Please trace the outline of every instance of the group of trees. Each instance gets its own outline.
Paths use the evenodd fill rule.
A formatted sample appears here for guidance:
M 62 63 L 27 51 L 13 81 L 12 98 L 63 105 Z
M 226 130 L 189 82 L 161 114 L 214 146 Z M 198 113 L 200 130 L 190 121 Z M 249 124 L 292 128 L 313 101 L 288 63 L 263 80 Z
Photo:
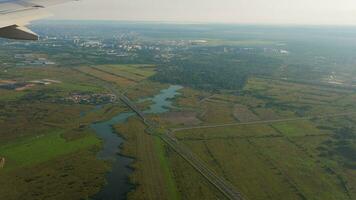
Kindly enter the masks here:
M 178 59 L 175 59 L 168 63 L 162 64 L 159 68 L 158 72 L 152 79 L 162 82 L 173 84 L 178 84 L 206 90 L 221 90 L 219 89 L 236 90 L 241 89 L 244 85 L 249 76 L 256 75 L 272 75 L 275 70 L 281 65 L 281 61 L 276 59 L 256 54 L 244 53 L 215 53 L 213 48 L 210 53 L 195 51 L 186 52 L 186 56 L 182 56 Z

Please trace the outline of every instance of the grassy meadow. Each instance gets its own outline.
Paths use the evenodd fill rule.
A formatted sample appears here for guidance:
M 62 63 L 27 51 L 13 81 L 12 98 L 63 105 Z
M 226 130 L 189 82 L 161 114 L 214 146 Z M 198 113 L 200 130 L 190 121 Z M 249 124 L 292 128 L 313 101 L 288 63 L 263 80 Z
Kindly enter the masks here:
M 240 95 L 231 95 L 227 93 L 220 93 L 204 99 L 204 92 L 183 90 L 183 95 L 176 100 L 183 110 L 196 110 L 202 125 L 245 122 L 257 122 L 256 124 L 192 129 L 175 132 L 175 136 L 188 147 L 216 172 L 234 185 L 249 199 L 340 199 L 353 199 L 356 194 L 354 189 L 355 183 L 352 156 L 346 153 L 346 149 L 351 149 L 352 141 L 351 131 L 345 130 L 339 130 L 339 128 L 354 123 L 355 115 L 320 118 L 319 116 L 338 113 L 352 112 L 355 108 L 353 103 L 354 95 L 352 90 L 345 88 L 338 88 L 258 78 L 251 78 Z M 259 124 L 259 120 L 291 119 L 306 116 L 315 116 L 315 118 L 292 121 L 267 123 Z M 202 117 L 201 113 L 209 113 L 210 118 Z M 213 114 L 209 109 L 215 108 Z M 225 111 L 219 111 L 225 107 Z
M 47 68 L 10 68 L 6 74 L 1 74 L 1 79 L 15 80 L 21 82 L 48 79 L 59 81 L 49 85 L 37 85 L 22 91 L 8 90 L 2 89 L 0 100 L 0 157 L 5 158 L 5 165 L 0 171 L 0 199 L 14 200 L 19 199 L 85 199 L 97 193 L 105 183 L 104 175 L 110 168 L 108 163 L 96 159 L 96 153 L 101 147 L 101 142 L 88 127 L 88 124 L 98 120 L 103 120 L 125 109 L 119 106 L 105 106 L 100 110 L 91 113 L 95 106 L 66 103 L 57 101 L 73 93 L 85 93 L 106 92 L 105 88 L 101 87 L 95 79 L 70 68 L 51 67 Z M 84 112 L 90 112 L 86 115 L 81 117 Z

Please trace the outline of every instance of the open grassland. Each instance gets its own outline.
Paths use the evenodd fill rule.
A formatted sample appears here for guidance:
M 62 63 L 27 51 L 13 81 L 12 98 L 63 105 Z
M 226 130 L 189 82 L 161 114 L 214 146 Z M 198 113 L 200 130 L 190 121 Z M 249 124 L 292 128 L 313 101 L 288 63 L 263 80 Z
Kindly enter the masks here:
M 249 199 L 298 199 L 298 196 L 282 177 L 278 176 L 278 172 L 267 162 L 263 158 L 259 158 L 255 148 L 248 143 L 248 140 L 242 139 L 212 139 L 214 140 L 200 141 L 183 141 L 187 146 L 191 148 L 193 152 L 197 154 L 207 165 L 220 175 L 237 187 L 241 193 Z
M 78 71 L 83 73 L 90 77 L 96 78 L 113 84 L 117 87 L 123 90 L 133 87 L 142 81 L 155 74 L 155 66 L 149 65 L 103 65 L 99 66 L 87 67 L 82 67 L 76 68 Z
M 233 110 L 233 114 L 236 119 L 240 122 L 246 122 L 255 121 L 259 120 L 259 117 L 255 114 L 249 110 L 250 109 L 246 106 L 241 104 L 235 104 Z
M 176 182 L 177 189 L 180 195 L 180 199 L 185 200 L 198 199 L 211 200 L 222 199 L 220 200 L 227 199 L 214 187 L 200 174 L 189 164 L 181 157 L 175 152 L 169 148 L 167 150 L 168 158 L 175 182 Z
M 103 91 L 104 89 L 98 85 L 96 80 L 91 77 L 85 75 L 71 68 L 57 67 L 48 67 L 44 68 L 12 68 L 8 69 L 6 74 L 0 74 L 0 78 L 5 79 L 10 79 L 20 81 L 31 81 L 45 79 L 59 80 L 62 83 L 56 84 L 52 84 L 49 86 L 39 88 L 48 88 L 52 90 L 56 90 L 58 92 L 74 92 L 72 91 L 81 92 L 94 92 Z
M 264 156 L 270 159 L 278 168 L 285 177 L 288 177 L 302 195 L 308 199 L 310 198 L 319 199 L 351 199 L 350 194 L 344 186 L 344 183 L 339 180 L 338 175 L 325 169 L 324 165 L 308 155 L 292 143 L 281 138 L 279 139 L 272 139 L 256 140 L 254 144 L 262 151 Z M 279 152 L 285 152 L 283 154 Z
M 179 195 L 177 191 L 175 181 L 174 181 L 170 167 L 170 163 L 168 163 L 165 148 L 161 141 L 157 138 L 146 133 L 145 132 L 146 126 L 136 118 L 132 118 L 126 124 L 117 126 L 116 128 L 119 133 L 124 136 L 127 141 L 124 144 L 122 154 L 135 158 L 135 162 L 132 166 L 135 170 L 130 179 L 131 179 L 132 183 L 136 185 L 136 189 L 128 195 L 128 199 L 150 199 L 154 200 L 161 199 L 179 199 Z
M 210 166 L 215 171 L 220 175 L 231 182 L 249 199 L 350 199 L 348 192 L 336 174 L 328 171 L 323 164 L 311 157 L 297 146 L 282 137 L 269 137 L 235 138 L 231 137 L 221 138 L 215 138 L 213 135 L 211 138 L 207 137 L 205 139 L 183 138 L 182 140 L 187 146 Z
M 48 78 L 61 81 L 61 83 L 35 87 L 21 92 L 5 90 L 0 91 L 0 120 L 0 157 L 6 157 L 5 168 L 0 169 L 0 186 L 0 199 L 5 196 L 9 199 L 21 199 L 28 193 L 30 199 L 62 199 L 69 198 L 86 199 L 96 192 L 104 182 L 103 175 L 108 168 L 106 163 L 95 158 L 100 142 L 88 129 L 88 125 L 94 121 L 102 121 L 128 109 L 121 104 L 107 105 L 95 111 L 94 106 L 56 103 L 53 99 L 61 98 L 73 92 L 102 92 L 107 90 L 100 86 L 101 80 L 111 83 L 126 92 L 128 97 L 138 102 L 140 107 L 147 107 L 151 102 L 138 101 L 151 96 L 168 85 L 145 80 L 156 72 L 153 65 L 103 65 L 94 67 L 64 68 L 50 68 L 43 71 L 29 68 L 17 69 L 0 77 L 15 80 L 25 77 L 24 81 Z M 232 183 L 249 199 L 338 199 L 354 199 L 356 192 L 355 166 L 352 156 L 354 141 L 351 131 L 338 128 L 352 126 L 356 121 L 353 116 L 336 119 L 319 119 L 272 123 L 186 130 L 175 132 L 176 137 L 202 159 L 211 168 L 221 176 Z M 233 123 L 290 118 L 355 111 L 355 93 L 346 89 L 258 78 L 251 78 L 242 91 L 222 91 L 217 94 L 186 88 L 182 90 L 174 105 L 178 107 L 174 112 L 152 116 L 162 129 L 187 126 Z M 129 193 L 129 199 L 223 199 L 220 193 L 187 163 L 157 138 L 146 134 L 144 125 L 137 118 L 132 118 L 126 123 L 114 128 L 128 140 L 123 147 L 123 154 L 135 158 L 131 180 L 136 186 L 136 190 Z M 5 184 L 6 179 L 12 180 Z
M 9 112 L 15 115 L 17 120 L 13 121 L 11 116 L 5 116 L 4 123 L 0 125 L 7 128 L 0 131 L 1 140 L 0 149 L 0 156 L 6 159 L 4 168 L 0 169 L 0 199 L 41 199 L 86 198 L 96 193 L 104 183 L 104 174 L 108 170 L 109 166 L 103 161 L 96 160 L 96 153 L 101 145 L 101 141 L 94 136 L 83 124 L 92 120 L 100 119 L 105 116 L 95 116 L 93 113 L 91 117 L 80 120 L 80 112 L 90 109 L 86 107 L 82 108 L 78 106 L 57 106 L 53 104 L 49 105 L 43 104 L 42 108 L 35 105 L 27 105 L 25 112 Z M 19 109 L 16 107 L 11 109 Z
M 343 112 L 353 110 L 355 110 L 355 104 L 353 104 L 355 97 L 355 93 L 353 90 L 345 88 L 338 88 L 316 85 L 297 83 L 292 82 L 275 80 L 253 78 L 248 81 L 245 90 L 257 98 L 264 99 L 269 107 L 279 107 L 285 109 L 293 110 L 300 115 L 314 115 L 339 112 Z
M 2 107 L 0 112 L 2 117 L 2 122 L 0 122 L 1 129 L 0 130 L 0 136 L 1 140 L 0 144 L 9 141 L 23 137 L 45 134 L 49 132 L 53 129 L 57 129 L 66 125 L 70 127 L 77 126 L 75 118 L 80 116 L 80 106 L 62 106 L 54 104 L 38 103 L 29 104 L 27 103 L 8 103 Z
M 184 112 L 171 112 L 160 115 L 159 119 L 159 124 L 164 127 L 166 126 L 173 127 L 192 126 L 196 125 L 195 126 L 200 124 L 201 122 L 202 121 L 197 118 L 197 112 L 188 111 Z
M 128 79 L 133 81 L 138 82 L 147 78 L 154 75 L 155 73 L 156 67 L 153 65 L 105 65 L 101 66 L 96 66 L 95 69 L 99 70 Z
M 196 90 L 189 88 L 183 88 L 180 92 L 181 94 L 177 100 L 177 105 L 178 105 L 185 108 L 190 108 L 195 109 L 200 108 L 202 102 L 206 101 L 208 98 L 213 96 L 210 93 L 202 91 Z
M 213 102 L 213 103 L 209 101 L 205 101 L 203 104 L 203 107 L 204 111 L 199 117 L 201 120 L 207 123 L 226 123 L 237 122 L 233 115 L 233 106 L 228 104 L 220 104 Z
M 10 90 L 0 89 L 0 101 L 6 102 L 7 101 L 13 101 L 22 97 L 26 94 L 26 92 L 22 92 L 13 90 Z
M 46 199 L 47 200 L 80 199 L 86 199 L 97 193 L 105 183 L 104 174 L 108 170 L 109 166 L 105 163 L 96 159 L 95 155 L 92 150 L 83 149 L 79 151 L 64 155 L 59 156 L 36 165 L 15 169 L 5 173 L 0 170 L 0 199 L 13 200 L 23 199 L 30 200 Z
M 281 133 L 287 136 L 300 136 L 315 135 L 330 134 L 330 132 L 319 130 L 311 121 L 307 120 L 301 120 L 303 121 L 286 122 L 278 123 L 274 123 L 272 126 Z
M 136 83 L 135 81 L 127 79 L 117 75 L 99 70 L 95 68 L 91 67 L 79 67 L 78 70 L 90 76 L 92 76 L 101 80 L 109 82 L 122 89 L 129 87 Z
M 46 135 L 40 136 L 33 138 L 22 140 L 5 145 L 0 146 L 0 155 L 6 158 L 6 165 L 4 169 L 2 169 L 6 171 L 29 166 L 35 165 L 52 159 L 59 156 L 67 154 L 96 145 L 100 145 L 100 140 L 91 134 L 79 139 L 71 141 L 67 141 L 61 137 L 60 132 L 55 132 Z
M 67 97 L 72 93 L 84 93 L 107 92 L 105 88 L 101 87 L 99 81 L 95 78 L 69 68 L 55 67 L 47 68 L 9 68 L 7 73 L 1 73 L 0 78 L 22 82 L 46 79 L 54 80 L 59 82 L 48 85 L 38 85 L 23 91 L 1 90 L 0 105 L 0 157 L 5 158 L 5 163 L 0 172 L 0 199 L 14 200 L 21 199 L 50 199 L 87 199 L 98 192 L 105 183 L 105 174 L 109 169 L 108 163 L 96 159 L 96 155 L 101 145 L 101 141 L 89 130 L 88 125 L 96 121 L 107 119 L 126 109 L 121 104 L 113 105 L 104 105 L 100 110 L 91 105 L 82 105 L 71 103 L 66 103 L 57 100 Z
M 135 158 L 135 162 L 133 166 L 135 171 L 131 178 L 132 182 L 136 184 L 137 187 L 135 191 L 131 192 L 128 197 L 130 199 L 205 199 L 225 199 L 225 197 L 214 187 L 200 174 L 189 164 L 170 148 L 164 145 L 161 140 L 144 132 L 145 126 L 137 119 L 130 119 L 128 123 L 117 127 L 118 132 L 125 137 L 126 141 L 123 146 L 123 154 Z M 186 114 L 178 113 L 167 113 L 160 117 L 167 118 L 174 120 L 175 117 L 194 116 L 190 113 Z M 151 116 L 154 121 L 159 120 L 157 115 Z M 151 184 L 154 179 L 155 184 Z M 158 122 L 162 125 L 162 121 Z M 163 85 L 157 85 L 161 87 Z
M 0 144 L 24 137 L 29 137 L 39 135 L 43 135 L 58 129 L 73 130 L 77 130 L 77 132 L 81 132 L 83 128 L 91 122 L 106 119 L 126 109 L 119 106 L 105 106 L 101 109 L 91 113 L 93 106 L 79 105 L 72 105 L 38 102 L 29 103 L 27 102 L 13 102 L 2 105 L 2 109 L 0 111 L 0 126 L 2 127 L 0 130 Z M 89 112 L 85 116 L 81 117 L 81 113 Z
M 115 104 L 110 104 L 102 106 L 100 109 L 93 109 L 85 111 L 85 115 L 80 118 L 80 124 L 84 124 L 86 125 L 93 122 L 104 121 L 107 119 L 110 119 L 118 114 L 118 113 L 125 112 L 129 111 L 127 107 L 122 103 L 117 103 Z
M 211 94 L 204 98 L 202 92 L 195 90 L 183 90 L 183 94 L 176 101 L 182 110 L 193 110 L 200 113 L 199 117 L 203 121 L 201 125 L 227 124 L 233 122 L 257 122 L 257 124 L 188 129 L 174 132 L 175 136 L 187 146 L 218 174 L 234 184 L 248 199 L 336 199 L 352 199 L 356 198 L 355 165 L 355 115 L 324 118 L 317 117 L 322 115 L 355 112 L 355 92 L 347 88 L 332 87 L 258 78 L 251 78 L 243 90 L 234 95 L 230 90 L 225 93 Z M 288 119 L 306 116 L 316 116 L 315 118 L 284 122 L 275 122 L 258 124 L 259 120 Z M 209 109 L 214 108 L 209 117 L 204 119 L 201 114 L 209 113 Z M 174 128 L 172 124 L 162 123 L 166 126 Z M 227 108 L 220 113 L 221 108 Z
M 151 97 L 156 94 L 163 89 L 165 89 L 169 86 L 166 84 L 162 84 L 157 82 L 153 82 L 148 80 L 145 80 L 141 82 L 125 91 L 125 95 L 129 97 L 131 100 L 138 101 L 146 98 Z
M 202 128 L 175 132 L 176 138 L 183 139 L 201 140 L 217 138 L 240 138 L 263 137 L 273 137 L 282 135 L 274 129 L 268 125 L 243 125 L 239 126 L 230 126 L 214 128 Z

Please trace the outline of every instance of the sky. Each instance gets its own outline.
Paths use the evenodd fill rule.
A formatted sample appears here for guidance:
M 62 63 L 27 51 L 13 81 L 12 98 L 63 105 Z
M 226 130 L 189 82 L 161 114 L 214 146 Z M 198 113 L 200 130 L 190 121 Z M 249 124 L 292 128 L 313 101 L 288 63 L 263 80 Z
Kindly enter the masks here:
M 111 20 L 134 21 L 156 21 L 169 22 L 194 23 L 199 22 L 251 24 L 309 24 L 332 25 L 356 25 L 356 0 L 82 0 L 78 2 L 74 2 L 50 8 L 54 16 L 52 19 L 95 20 Z

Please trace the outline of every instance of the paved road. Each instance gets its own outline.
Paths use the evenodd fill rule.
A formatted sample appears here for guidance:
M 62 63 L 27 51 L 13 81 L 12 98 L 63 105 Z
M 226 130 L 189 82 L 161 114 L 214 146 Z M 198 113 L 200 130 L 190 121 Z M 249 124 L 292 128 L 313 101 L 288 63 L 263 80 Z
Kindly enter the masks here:
M 229 199 L 234 200 L 241 200 L 243 199 L 241 195 L 233 185 L 224 179 L 208 168 L 204 162 L 202 161 L 196 156 L 187 148 L 183 145 L 179 143 L 177 139 L 170 134 L 168 133 L 166 134 L 160 135 L 160 138 L 166 143 L 184 159 L 192 166 L 210 182 L 216 188 L 225 196 Z
M 211 128 L 215 128 L 232 126 L 247 125 L 267 124 L 273 123 L 284 122 L 299 121 L 303 120 L 320 119 L 334 117 L 345 116 L 356 115 L 356 112 L 349 112 L 345 113 L 332 114 L 324 115 L 312 116 L 306 117 L 292 118 L 284 119 L 268 120 L 254 121 L 250 122 L 238 123 L 216 124 L 216 125 L 197 126 L 187 127 L 172 129 L 172 132 L 176 132 L 186 130 L 198 129 Z
M 228 182 L 222 178 L 217 175 L 207 167 L 205 163 L 204 163 L 192 153 L 189 149 L 185 147 L 181 144 L 179 142 L 173 135 L 168 132 L 167 134 L 157 134 L 154 130 L 155 124 L 146 118 L 143 112 L 139 110 L 133 102 L 126 96 L 120 92 L 120 91 L 110 84 L 103 80 L 99 79 L 104 83 L 102 84 L 114 94 L 124 103 L 132 110 L 137 114 L 147 127 L 146 132 L 152 135 L 155 135 L 159 137 L 168 145 L 175 151 L 205 178 L 226 197 L 231 200 L 243 200 L 239 192 Z
M 147 133 L 158 136 L 184 159 L 210 182 L 214 186 L 224 195 L 231 200 L 242 200 L 244 199 L 234 186 L 230 183 L 218 175 L 207 167 L 207 165 L 196 156 L 186 147 L 182 144 L 173 136 L 173 132 L 184 130 L 198 129 L 207 128 L 213 128 L 231 126 L 245 125 L 262 124 L 266 124 L 280 122 L 284 122 L 304 120 L 308 120 L 316 118 L 327 118 L 331 117 L 344 116 L 355 115 L 356 112 L 334 114 L 305 117 L 285 119 L 270 120 L 258 121 L 242 123 L 235 123 L 201 126 L 181 128 L 175 129 L 165 134 L 156 134 L 154 131 L 154 123 L 148 120 L 145 116 L 129 99 L 110 84 L 105 84 L 105 86 L 113 92 L 116 96 L 136 113 L 143 121 L 147 126 Z
M 194 168 L 201 174 L 215 187 L 226 197 L 231 200 L 242 200 L 241 194 L 237 190 L 233 185 L 221 177 L 220 177 L 206 166 L 207 165 L 196 156 L 186 147 L 180 143 L 174 136 L 169 133 L 165 134 L 158 134 L 154 133 L 154 123 L 147 119 L 143 113 L 129 100 L 130 99 L 113 88 L 110 89 L 120 98 L 120 100 L 123 102 L 135 112 L 143 121 L 148 127 L 147 130 L 148 133 L 159 137 L 185 160 Z

